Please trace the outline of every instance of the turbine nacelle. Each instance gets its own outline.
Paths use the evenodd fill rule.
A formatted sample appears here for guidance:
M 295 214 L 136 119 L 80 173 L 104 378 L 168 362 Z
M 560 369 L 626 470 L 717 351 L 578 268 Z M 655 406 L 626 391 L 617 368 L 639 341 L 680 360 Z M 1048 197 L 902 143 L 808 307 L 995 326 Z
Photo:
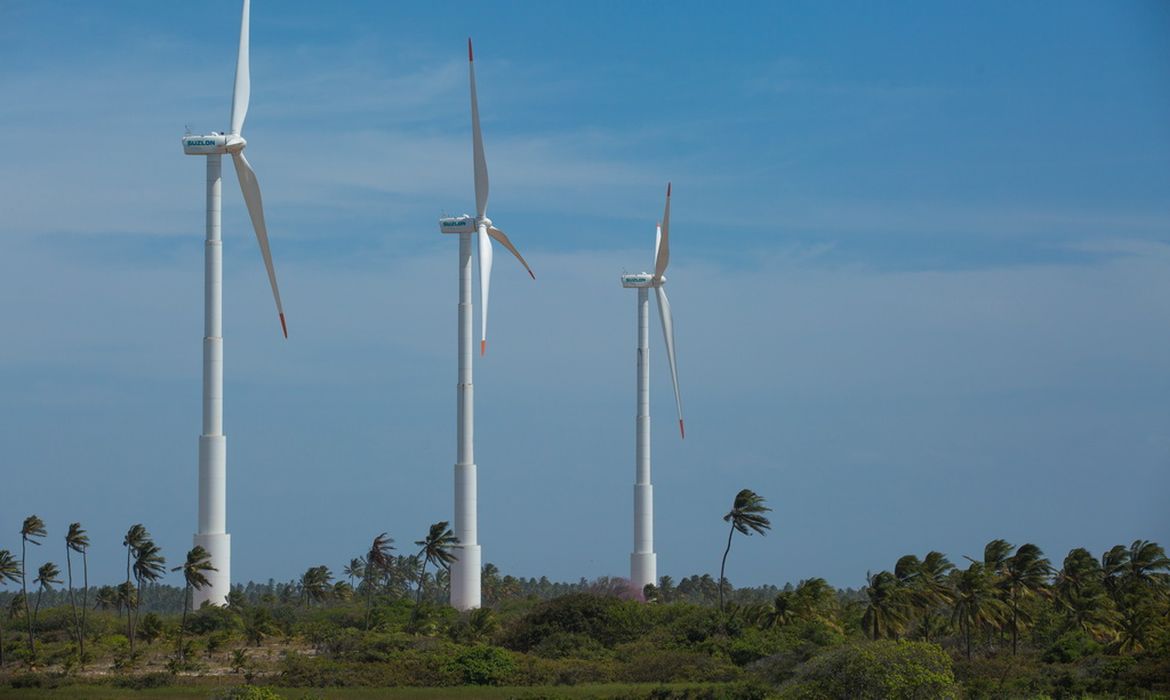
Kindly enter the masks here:
M 624 288 L 651 288 L 660 286 L 665 283 L 666 279 L 664 276 L 656 280 L 653 273 L 645 273 L 628 274 L 621 275 L 621 283 Z
M 213 132 L 207 135 L 185 135 L 182 139 L 184 153 L 188 155 L 203 155 L 224 154 L 229 152 L 227 146 L 229 136 Z
M 475 217 L 466 214 L 458 217 L 444 217 L 439 220 L 441 234 L 455 234 L 474 233 L 477 229 Z

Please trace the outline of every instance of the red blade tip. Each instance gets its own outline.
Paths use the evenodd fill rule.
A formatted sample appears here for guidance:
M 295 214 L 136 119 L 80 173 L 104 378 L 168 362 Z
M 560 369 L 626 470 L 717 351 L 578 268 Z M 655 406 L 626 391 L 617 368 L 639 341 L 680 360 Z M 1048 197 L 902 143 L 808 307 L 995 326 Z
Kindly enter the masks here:
M 284 336 L 287 340 L 288 335 L 285 317 L 283 313 L 279 313 L 279 316 Z
M 535 280 L 535 276 L 533 272 L 530 270 L 528 270 L 528 272 L 533 280 Z
M 481 356 L 485 355 L 486 351 L 486 340 L 481 340 Z
M 468 46 L 469 62 L 473 62 L 473 58 L 472 41 L 470 37 L 468 39 Z
M 679 422 L 680 426 L 680 430 L 681 438 L 685 440 L 685 429 L 684 424 L 682 419 L 681 418 Z
M 672 183 L 668 182 L 667 193 L 667 197 L 670 197 L 671 195 L 671 184 Z

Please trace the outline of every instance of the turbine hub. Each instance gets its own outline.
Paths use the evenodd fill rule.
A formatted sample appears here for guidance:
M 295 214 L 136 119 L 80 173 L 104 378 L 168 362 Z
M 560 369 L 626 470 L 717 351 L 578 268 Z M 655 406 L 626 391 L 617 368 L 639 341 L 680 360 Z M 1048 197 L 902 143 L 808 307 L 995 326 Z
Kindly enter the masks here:
M 492 225 L 492 220 L 486 216 L 478 219 L 477 225 L 482 225 L 490 228 Z
M 238 153 L 243 151 L 247 144 L 246 140 L 242 136 L 235 134 L 228 136 L 226 141 L 225 148 L 228 153 Z

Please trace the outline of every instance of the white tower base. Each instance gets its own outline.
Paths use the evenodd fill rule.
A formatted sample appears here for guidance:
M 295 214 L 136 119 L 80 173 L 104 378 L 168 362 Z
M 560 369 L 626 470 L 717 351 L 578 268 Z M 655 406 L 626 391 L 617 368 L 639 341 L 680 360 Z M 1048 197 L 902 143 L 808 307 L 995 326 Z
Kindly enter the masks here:
M 481 604 L 481 549 L 478 543 L 477 522 L 477 467 L 474 461 L 474 419 L 472 290 L 471 283 L 471 233 L 460 233 L 459 253 L 458 354 L 457 416 L 457 462 L 454 468 L 454 514 L 453 533 L 460 541 L 453 554 L 457 557 L 450 570 L 451 591 L 450 604 L 461 611 L 479 608 Z M 482 229 L 478 235 L 487 235 Z
M 203 430 L 199 440 L 198 527 L 193 543 L 209 551 L 211 564 L 218 571 L 208 572 L 209 586 L 193 593 L 193 608 L 198 609 L 205 600 L 220 606 L 226 604 L 230 585 L 230 537 L 226 532 L 226 437 L 223 433 L 223 363 L 222 308 L 221 179 L 221 154 L 207 155 L 206 184 L 205 298 L 205 329 L 203 343 Z
M 630 583 L 640 592 L 647 584 L 657 584 L 656 563 L 653 533 L 653 489 L 651 481 L 649 396 L 649 305 L 647 288 L 642 287 L 638 289 L 637 391 L 636 414 L 636 478 L 634 488 L 634 551 L 631 555 Z
M 192 609 L 197 610 L 206 602 L 215 605 L 227 605 L 227 593 L 230 589 L 230 534 L 221 534 L 195 534 L 194 539 L 194 545 L 201 546 L 211 554 L 211 563 L 219 570 L 206 573 L 210 585 L 201 590 L 192 590 Z

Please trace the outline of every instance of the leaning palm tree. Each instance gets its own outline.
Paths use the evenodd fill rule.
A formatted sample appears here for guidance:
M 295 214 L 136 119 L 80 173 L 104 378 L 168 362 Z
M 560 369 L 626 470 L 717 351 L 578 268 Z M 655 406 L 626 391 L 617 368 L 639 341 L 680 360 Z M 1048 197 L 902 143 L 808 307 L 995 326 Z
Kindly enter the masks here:
M 46 530 L 43 522 L 37 515 L 31 515 L 23 521 L 21 532 L 22 542 L 21 581 L 28 635 L 28 645 L 30 662 L 35 660 L 35 654 L 32 619 L 28 604 L 27 579 L 27 544 L 31 543 L 38 546 L 41 544 L 37 540 L 46 536 Z
M 999 629 L 1003 614 L 1003 603 L 995 596 L 992 579 L 986 574 L 983 563 L 973 561 L 966 570 L 954 572 L 955 585 L 952 612 L 952 622 L 958 625 L 966 641 L 966 655 L 969 661 L 972 653 L 972 641 L 973 631 L 977 628 L 988 627 Z
M 364 577 L 365 560 L 361 557 L 351 558 L 350 563 L 343 567 L 343 573 L 349 580 L 351 587 L 355 585 L 355 578 L 360 582 Z
M 735 497 L 732 510 L 722 517 L 724 521 L 731 523 L 727 544 L 721 563 L 719 586 L 719 593 L 720 613 L 724 608 L 724 577 L 726 560 L 730 550 L 733 536 L 736 530 L 749 537 L 753 531 L 763 536 L 771 527 L 770 520 L 763 514 L 772 510 L 766 506 L 763 498 L 750 489 L 743 489 Z
M 22 575 L 22 563 L 14 558 L 12 554 L 7 550 L 0 550 L 0 585 L 10 582 L 14 583 L 21 579 Z M 4 663 L 4 658 L 3 651 L 4 647 L 3 640 L 3 626 L 0 624 L 0 668 Z
M 863 626 L 872 636 L 874 640 L 884 637 L 897 636 L 908 619 L 909 600 L 907 592 L 900 586 L 896 575 L 888 571 L 882 571 L 875 575 L 867 575 L 867 586 L 865 590 L 867 604 L 863 619 Z
M 41 602 L 42 594 L 47 590 L 52 590 L 52 585 L 63 583 L 58 578 L 60 574 L 60 569 L 54 564 L 49 562 L 42 565 L 38 570 L 38 574 L 34 582 L 38 587 L 35 605 L 33 615 L 33 625 L 39 613 L 39 609 Z
M 459 543 L 449 526 L 448 521 L 441 521 L 431 525 L 428 534 L 424 540 L 417 541 L 413 544 L 421 547 L 418 555 L 422 562 L 419 579 L 416 603 L 416 612 L 421 601 L 424 586 L 426 566 L 432 562 L 437 567 L 446 568 L 457 559 L 451 550 Z
M 1064 560 L 1062 568 L 1057 574 L 1054 587 L 1055 601 L 1064 614 L 1066 628 L 1081 631 L 1100 641 L 1106 641 L 1116 637 L 1118 619 L 1113 601 L 1105 591 L 1101 566 L 1088 550 L 1080 547 L 1070 551 Z
M 394 549 L 393 544 L 394 540 L 384 531 L 374 539 L 364 560 L 359 559 L 351 562 L 351 566 L 356 562 L 361 573 L 359 575 L 364 578 L 366 585 L 367 608 L 366 612 L 365 627 L 369 629 L 372 612 L 372 603 L 375 590 L 379 581 L 386 577 L 393 564 L 393 558 L 391 553 Z
M 127 588 L 133 588 L 132 577 L 132 563 L 140 547 L 150 539 L 150 534 L 142 523 L 132 525 L 124 537 L 123 545 L 126 549 L 126 578 L 123 585 Z M 127 636 L 133 649 L 134 642 L 132 608 L 128 605 L 130 597 L 125 594 L 125 590 L 120 588 L 120 603 L 127 603 L 126 609 L 127 615 Z
M 922 630 L 925 640 L 929 642 L 937 609 L 952 603 L 953 597 L 947 578 L 949 574 L 955 567 L 943 553 L 936 551 L 930 551 L 918 566 L 918 575 L 915 581 L 915 590 L 919 600 L 923 603 Z
M 182 571 L 185 583 L 183 610 L 178 643 L 178 656 L 181 664 L 185 659 L 184 638 L 186 621 L 191 602 L 192 590 L 201 590 L 211 584 L 206 574 L 217 569 L 211 565 L 210 554 L 201 546 L 197 545 L 188 552 L 185 563 L 172 569 L 172 571 Z
M 144 587 L 145 583 L 154 583 L 166 574 L 165 559 L 161 554 L 161 549 L 151 540 L 145 540 L 138 545 L 133 566 L 133 574 L 137 583 L 136 600 L 134 607 L 133 622 L 131 626 L 130 645 L 131 654 L 133 657 L 135 645 L 134 634 L 138 619 Z
M 1013 656 L 1018 653 L 1018 636 L 1021 620 L 1020 602 L 1022 598 L 1042 593 L 1046 591 L 1052 568 L 1048 559 L 1043 556 L 1043 552 L 1035 544 L 1027 543 L 1020 546 L 1013 555 L 1004 560 L 1000 582 L 1000 589 L 1007 593 L 1009 607 L 1011 614 L 1010 621 Z
M 90 543 L 85 530 L 81 528 L 80 523 L 71 523 L 65 538 L 66 546 L 68 583 L 70 603 L 73 611 L 74 623 L 78 645 L 78 659 L 84 659 L 84 637 L 88 587 L 87 550 Z M 83 597 L 80 614 L 75 600 L 71 564 L 71 554 L 74 552 L 80 553 L 83 560 Z
M 309 568 L 302 576 L 299 582 L 302 600 L 308 605 L 314 602 L 321 602 L 328 598 L 332 590 L 331 582 L 334 577 L 327 566 L 322 565 Z

